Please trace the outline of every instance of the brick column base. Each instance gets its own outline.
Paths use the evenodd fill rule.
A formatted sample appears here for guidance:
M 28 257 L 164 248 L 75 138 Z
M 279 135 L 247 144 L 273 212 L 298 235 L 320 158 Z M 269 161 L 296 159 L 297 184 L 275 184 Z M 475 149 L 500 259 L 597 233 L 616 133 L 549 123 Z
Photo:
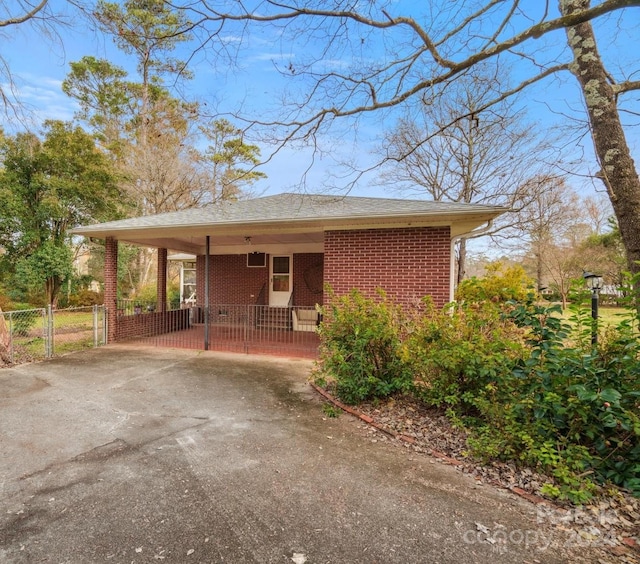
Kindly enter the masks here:
M 108 326 L 107 341 L 112 342 L 117 340 L 117 290 L 118 268 L 118 241 L 111 237 L 107 237 L 105 241 L 104 283 L 104 304 L 107 311 L 107 318 Z

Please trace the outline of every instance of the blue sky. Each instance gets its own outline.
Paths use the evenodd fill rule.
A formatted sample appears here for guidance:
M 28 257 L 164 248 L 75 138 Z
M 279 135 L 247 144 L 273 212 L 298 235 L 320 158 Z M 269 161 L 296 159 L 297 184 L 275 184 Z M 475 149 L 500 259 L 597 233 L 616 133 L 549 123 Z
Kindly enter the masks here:
M 135 75 L 134 62 L 118 50 L 109 39 L 90 30 L 86 23 L 76 18 L 64 2 L 53 0 L 55 9 L 61 11 L 69 21 L 69 27 L 60 31 L 62 41 L 48 41 L 25 25 L 9 30 L 9 36 L 3 39 L 0 49 L 16 78 L 20 100 L 32 110 L 35 124 L 47 118 L 70 120 L 75 110 L 73 101 L 61 92 L 61 83 L 69 69 L 69 64 L 88 54 L 108 59 Z M 295 61 L 300 54 L 294 44 L 287 53 L 278 44 L 276 31 L 274 27 L 262 34 L 254 34 L 249 39 L 236 68 L 230 69 L 223 64 L 215 65 L 215 58 L 207 52 L 195 56 L 193 69 L 197 78 L 184 86 L 184 96 L 206 102 L 206 107 L 222 111 L 234 111 L 239 105 L 263 115 L 278 102 L 284 84 L 274 66 L 285 61 Z M 528 91 L 522 103 L 527 109 L 532 128 L 540 130 L 541 134 L 555 130 L 558 124 L 565 121 L 565 114 L 580 115 L 582 103 L 573 77 L 566 75 L 559 79 L 550 80 Z M 350 130 L 342 131 L 329 141 L 332 151 L 316 161 L 309 174 L 308 183 L 311 188 L 323 185 L 325 174 L 341 157 L 356 154 L 363 163 L 372 162 L 371 150 L 390 123 L 380 123 L 380 117 L 362 121 L 357 144 L 352 137 Z M 623 26 L 614 18 L 599 31 L 599 45 L 606 57 L 611 53 L 610 66 L 624 68 L 638 61 L 636 34 L 640 26 L 640 9 L 625 11 Z M 269 177 L 261 187 L 269 194 L 293 188 L 310 164 L 309 151 L 285 148 L 263 168 Z M 564 149 L 571 156 L 584 153 L 584 171 L 595 168 L 588 134 L 579 145 L 572 138 Z M 367 183 L 375 178 L 371 176 L 351 193 L 361 195 L 391 195 L 386 191 Z M 626 129 L 637 162 L 640 162 L 640 136 L 637 125 Z M 9 131 L 20 125 L 4 116 L 2 125 Z M 554 42 L 563 40 L 561 34 L 542 39 L 553 48 Z M 588 191 L 590 184 L 576 178 L 574 185 Z M 231 45 L 238 39 L 231 33 L 224 36 Z M 334 60 L 325 63 L 339 65 L 342 61 Z M 517 67 L 512 70 L 516 74 L 524 71 Z M 629 115 L 629 124 L 638 119 Z

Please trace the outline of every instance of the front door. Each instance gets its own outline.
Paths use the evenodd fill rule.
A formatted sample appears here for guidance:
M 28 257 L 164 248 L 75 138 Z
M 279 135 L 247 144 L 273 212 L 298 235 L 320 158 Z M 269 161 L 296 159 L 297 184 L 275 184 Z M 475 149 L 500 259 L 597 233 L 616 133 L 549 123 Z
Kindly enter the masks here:
M 270 255 L 270 282 L 269 305 L 273 307 L 285 307 L 289 305 L 289 301 L 293 290 L 292 269 L 292 263 L 293 259 L 292 255 Z

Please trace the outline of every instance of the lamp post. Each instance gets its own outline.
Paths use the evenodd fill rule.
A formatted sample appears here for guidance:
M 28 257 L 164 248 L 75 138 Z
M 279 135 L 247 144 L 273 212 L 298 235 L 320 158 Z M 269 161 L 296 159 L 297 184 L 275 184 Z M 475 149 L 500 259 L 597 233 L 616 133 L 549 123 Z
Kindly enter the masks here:
M 584 272 L 583 277 L 587 286 L 591 291 L 591 306 L 593 323 L 592 326 L 592 336 L 591 341 L 592 345 L 596 345 L 598 336 L 598 316 L 599 294 L 600 290 L 602 289 L 603 281 L 602 277 L 597 274 L 589 272 Z

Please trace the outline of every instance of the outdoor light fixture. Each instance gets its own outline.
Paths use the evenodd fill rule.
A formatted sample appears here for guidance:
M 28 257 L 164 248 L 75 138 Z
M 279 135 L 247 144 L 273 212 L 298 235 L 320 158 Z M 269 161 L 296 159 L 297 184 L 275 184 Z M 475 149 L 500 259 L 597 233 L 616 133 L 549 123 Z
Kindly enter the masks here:
M 244 239 L 245 244 L 250 245 L 251 245 L 252 241 L 252 240 L 251 236 L 245 236 Z
M 585 271 L 583 273 L 583 277 L 587 286 L 591 291 L 591 306 L 593 323 L 592 326 L 592 336 L 591 341 L 592 345 L 597 345 L 598 329 L 598 316 L 599 294 L 603 286 L 603 278 L 597 274 Z
M 602 288 L 603 282 L 603 278 L 597 274 L 589 272 L 584 272 L 583 277 L 585 280 L 587 287 L 593 292 L 599 292 Z

